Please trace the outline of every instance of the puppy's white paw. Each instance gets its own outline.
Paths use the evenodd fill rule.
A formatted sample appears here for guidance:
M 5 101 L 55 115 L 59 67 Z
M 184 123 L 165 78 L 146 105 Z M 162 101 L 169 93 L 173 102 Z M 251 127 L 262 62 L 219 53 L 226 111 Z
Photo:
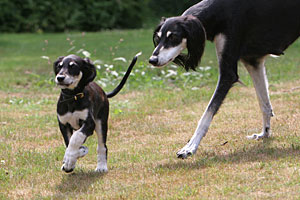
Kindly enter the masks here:
M 102 173 L 107 173 L 108 171 L 107 164 L 105 163 L 106 164 L 98 165 L 97 164 L 97 169 L 96 167 L 95 172 Z
M 80 146 L 79 151 L 78 159 L 79 158 L 84 157 L 87 153 L 88 155 L 88 147 L 84 146 Z
M 67 148 L 64 156 L 62 168 L 61 169 L 66 172 L 68 173 L 73 171 L 75 167 L 76 162 L 80 154 L 80 151 L 78 150 L 71 150 L 68 148 Z

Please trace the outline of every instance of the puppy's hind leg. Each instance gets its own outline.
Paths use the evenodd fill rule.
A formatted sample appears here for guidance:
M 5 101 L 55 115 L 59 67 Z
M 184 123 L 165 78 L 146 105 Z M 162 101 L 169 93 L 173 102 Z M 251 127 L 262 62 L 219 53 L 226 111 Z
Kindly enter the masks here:
M 270 129 L 270 119 L 273 115 L 273 113 L 269 95 L 268 87 L 268 83 L 264 62 L 264 58 L 262 58 L 258 60 L 257 59 L 256 64 L 251 64 L 243 59 L 243 62 L 251 77 L 254 85 L 259 103 L 263 118 L 263 129 L 261 133 L 248 136 L 246 137 L 249 139 L 254 139 L 258 140 L 263 138 L 267 138 L 271 136 Z
M 96 120 L 96 131 L 98 139 L 97 154 L 97 168 L 94 170 L 97 172 L 103 173 L 108 171 L 107 164 L 107 149 L 106 142 L 108 126 L 107 124 L 107 120 Z

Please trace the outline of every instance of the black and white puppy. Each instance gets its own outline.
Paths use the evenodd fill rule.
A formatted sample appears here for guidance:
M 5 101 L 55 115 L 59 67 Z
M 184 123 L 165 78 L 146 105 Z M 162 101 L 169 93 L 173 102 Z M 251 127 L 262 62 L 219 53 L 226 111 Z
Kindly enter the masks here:
M 283 54 L 284 50 L 298 38 L 300 34 L 300 0 L 204 0 L 199 3 L 189 8 L 180 16 L 163 19 L 154 32 L 153 41 L 156 48 L 150 58 L 149 62 L 155 66 L 163 66 L 172 61 L 182 66 L 187 70 L 191 69 L 195 70 L 202 56 L 206 39 L 214 42 L 216 47 L 216 52 L 219 63 L 219 80 L 215 91 L 192 137 L 186 145 L 176 154 L 180 158 L 186 158 L 196 152 L 201 140 L 206 134 L 213 118 L 224 100 L 226 95 L 235 82 L 239 82 L 238 71 L 238 61 L 241 60 L 252 78 L 259 102 L 262 113 L 263 121 L 263 128 L 261 133 L 248 136 L 249 139 L 258 139 L 270 137 L 270 119 L 273 115 L 268 89 L 268 84 L 264 62 L 267 56 L 272 54 L 278 56 Z M 183 49 L 187 49 L 187 54 L 182 53 Z
M 112 92 L 107 94 L 93 81 L 96 76 L 96 68 L 88 58 L 83 59 L 75 55 L 69 55 L 65 57 L 59 57 L 57 61 L 54 62 L 54 71 L 56 76 L 55 81 L 61 89 L 60 96 L 57 105 L 57 116 L 60 130 L 63 136 L 67 148 L 64 156 L 62 170 L 66 172 L 71 172 L 75 167 L 77 159 L 84 156 L 88 153 L 88 147 L 82 146 L 88 136 L 92 135 L 95 130 L 98 136 L 97 159 L 97 165 L 96 172 L 107 172 L 107 148 L 106 143 L 108 126 L 109 106 L 108 98 L 115 96 L 123 87 L 137 59 L 138 55 L 134 57 L 129 67 L 120 84 Z

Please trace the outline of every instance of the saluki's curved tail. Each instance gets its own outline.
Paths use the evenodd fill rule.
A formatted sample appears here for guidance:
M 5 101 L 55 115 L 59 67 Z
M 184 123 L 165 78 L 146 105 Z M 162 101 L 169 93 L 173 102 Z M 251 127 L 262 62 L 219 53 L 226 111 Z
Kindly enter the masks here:
M 130 67 L 129 65 L 128 69 L 123 78 L 119 84 L 113 91 L 106 94 L 108 98 L 112 98 L 113 97 L 117 94 L 118 94 L 125 84 L 137 60 L 137 57 L 142 54 L 140 53 L 139 53 L 135 55 L 131 62 Z

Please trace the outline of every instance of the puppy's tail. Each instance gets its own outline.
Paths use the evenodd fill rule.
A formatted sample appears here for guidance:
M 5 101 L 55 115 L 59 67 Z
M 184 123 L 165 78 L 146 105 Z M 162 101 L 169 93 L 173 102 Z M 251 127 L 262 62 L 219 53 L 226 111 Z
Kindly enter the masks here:
M 121 89 L 122 89 L 126 82 L 137 60 L 137 57 L 141 55 L 143 53 L 139 52 L 141 53 L 136 54 L 132 60 L 130 66 L 129 65 L 128 69 L 123 78 L 119 84 L 113 91 L 106 94 L 108 98 L 112 98 L 113 97 L 117 94 L 118 94 Z

